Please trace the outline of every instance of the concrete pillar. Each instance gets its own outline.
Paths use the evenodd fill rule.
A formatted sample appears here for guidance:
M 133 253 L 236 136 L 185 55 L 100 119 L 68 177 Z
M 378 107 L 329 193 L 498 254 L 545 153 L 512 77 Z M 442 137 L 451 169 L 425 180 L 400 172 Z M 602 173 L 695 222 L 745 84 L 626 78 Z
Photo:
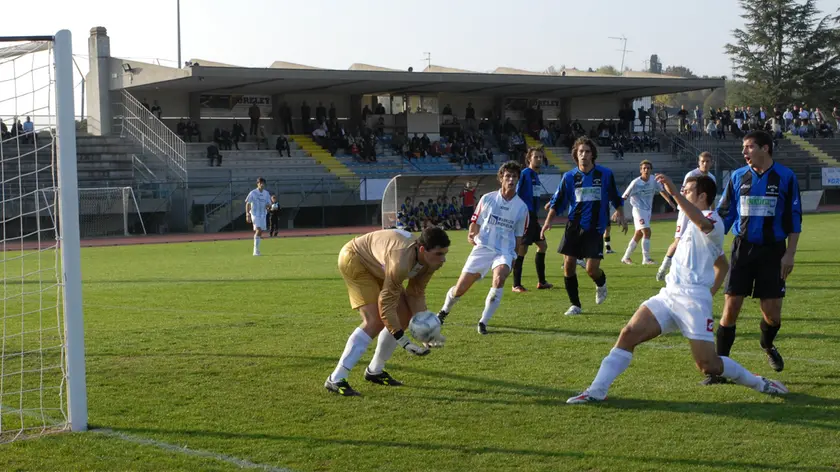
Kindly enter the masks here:
M 188 103 L 189 119 L 197 123 L 200 123 L 201 105 L 200 97 L 200 93 L 196 92 L 189 92 Z
M 89 61 L 89 71 L 85 81 L 87 104 L 87 127 L 90 134 L 100 136 L 106 136 L 111 134 L 113 125 L 110 86 L 110 41 L 105 27 L 95 27 L 90 30 L 90 35 L 88 43 Z
M 359 126 L 362 120 L 361 112 L 364 105 L 362 104 L 363 98 L 361 95 L 350 95 L 350 106 L 349 121 L 350 127 L 345 128 L 348 133 Z M 375 108 L 371 108 L 372 111 Z

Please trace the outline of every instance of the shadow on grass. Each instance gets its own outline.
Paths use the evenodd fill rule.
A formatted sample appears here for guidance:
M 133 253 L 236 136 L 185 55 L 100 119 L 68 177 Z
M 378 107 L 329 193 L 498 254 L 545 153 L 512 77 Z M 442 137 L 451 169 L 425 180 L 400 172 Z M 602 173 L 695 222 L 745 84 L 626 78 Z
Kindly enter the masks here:
M 669 466 L 700 466 L 727 469 L 755 469 L 759 470 L 778 469 L 793 471 L 836 471 L 836 468 L 825 466 L 803 466 L 745 461 L 715 460 L 637 455 L 625 455 L 570 451 L 554 451 L 548 450 L 490 446 L 478 447 L 453 444 L 449 442 L 430 442 L 424 439 L 413 442 L 405 441 L 316 437 L 262 433 L 246 433 L 200 430 L 151 428 L 136 427 L 112 429 L 116 431 L 132 434 L 173 435 L 247 441 L 261 440 L 297 444 L 302 448 L 318 448 L 338 446 L 349 446 L 378 449 L 385 448 L 395 449 L 394 453 L 408 450 L 437 452 L 446 451 L 459 454 L 499 454 L 523 458 L 568 459 L 596 459 L 600 458 L 646 464 L 660 464 L 665 468 Z

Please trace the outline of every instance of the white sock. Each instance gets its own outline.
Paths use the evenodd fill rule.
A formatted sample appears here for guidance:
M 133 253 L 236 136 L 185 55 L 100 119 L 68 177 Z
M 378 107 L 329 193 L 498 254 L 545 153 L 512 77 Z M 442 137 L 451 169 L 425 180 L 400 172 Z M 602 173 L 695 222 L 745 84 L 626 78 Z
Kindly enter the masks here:
M 721 356 L 721 360 L 723 361 L 723 369 L 722 376 L 731 380 L 737 384 L 745 386 L 753 389 L 759 391 L 763 388 L 763 383 L 760 377 L 751 373 L 737 362 L 728 357 Z
M 453 307 L 458 301 L 460 297 L 454 297 L 455 289 L 454 285 L 448 290 L 446 297 L 445 302 L 441 310 L 447 313 L 449 313 Z
M 492 317 L 499 306 L 504 292 L 504 288 L 493 288 L 491 287 L 485 301 L 485 307 L 481 317 L 480 322 L 486 325 Z
M 393 335 L 384 327 L 378 336 L 378 340 L 374 355 L 368 367 L 368 371 L 374 374 L 378 374 L 384 371 L 385 363 L 392 357 L 394 351 L 397 346 L 397 342 Z
M 616 378 L 628 368 L 633 356 L 631 352 L 618 348 L 613 348 L 603 360 L 596 376 L 589 388 L 589 393 L 593 396 L 600 398 L 605 398 L 609 388 Z
M 255 233 L 254 240 L 254 251 L 257 252 L 259 251 L 260 244 L 261 238 L 257 235 Z
M 629 259 L 632 254 L 636 248 L 637 246 L 637 242 L 635 239 L 631 239 L 629 243 L 626 251 L 624 255 L 624 259 Z
M 373 340 L 360 328 L 356 328 L 348 339 L 344 350 L 336 368 L 330 376 L 330 380 L 336 382 L 342 378 L 346 379 L 350 371 L 357 363 L 366 350 L 369 344 Z
M 650 239 L 648 238 L 643 238 L 642 241 L 642 246 L 643 260 L 646 261 L 650 259 Z

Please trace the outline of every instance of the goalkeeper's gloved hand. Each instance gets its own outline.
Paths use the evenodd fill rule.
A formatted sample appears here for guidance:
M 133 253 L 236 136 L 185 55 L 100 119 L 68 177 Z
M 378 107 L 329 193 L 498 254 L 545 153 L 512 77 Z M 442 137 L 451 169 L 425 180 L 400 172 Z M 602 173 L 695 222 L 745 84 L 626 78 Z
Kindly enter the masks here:
M 444 346 L 446 339 L 439 331 L 437 334 L 433 335 L 431 339 L 427 342 L 423 344 L 429 348 L 439 348 Z
M 397 340 L 397 344 L 403 348 L 410 353 L 419 356 L 424 356 L 430 353 L 429 348 L 418 346 L 410 341 L 409 336 L 405 336 L 402 330 L 397 332 L 394 336 Z

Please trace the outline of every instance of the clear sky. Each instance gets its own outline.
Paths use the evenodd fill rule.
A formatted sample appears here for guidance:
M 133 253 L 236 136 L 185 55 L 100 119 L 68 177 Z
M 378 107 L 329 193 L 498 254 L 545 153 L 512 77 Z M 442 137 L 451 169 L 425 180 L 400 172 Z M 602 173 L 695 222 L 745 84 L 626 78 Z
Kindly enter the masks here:
M 663 65 L 685 65 L 699 75 L 731 75 L 731 65 L 723 50 L 734 28 L 744 25 L 736 0 L 587 0 L 521 0 L 517 1 L 477 0 L 298 0 L 181 0 L 182 59 L 199 58 L 244 66 L 268 67 L 275 59 L 326 68 L 347 69 L 354 61 L 394 68 L 421 70 L 426 65 L 424 52 L 431 52 L 432 64 L 486 72 L 500 66 L 542 71 L 551 65 L 584 68 L 610 64 L 618 67 L 622 61 L 621 42 L 608 37 L 624 35 L 628 38 L 625 65 L 639 71 L 651 54 L 658 54 Z M 172 66 L 177 58 L 176 0 L 148 0 L 127 2 L 112 0 L 41 0 L 36 2 L 16 1 L 4 3 L 1 35 L 51 34 L 60 29 L 70 29 L 74 36 L 74 54 L 86 55 L 89 31 L 92 26 L 105 26 L 111 38 L 112 56 L 169 60 Z M 840 0 L 817 0 L 818 7 L 827 13 L 840 9 Z

